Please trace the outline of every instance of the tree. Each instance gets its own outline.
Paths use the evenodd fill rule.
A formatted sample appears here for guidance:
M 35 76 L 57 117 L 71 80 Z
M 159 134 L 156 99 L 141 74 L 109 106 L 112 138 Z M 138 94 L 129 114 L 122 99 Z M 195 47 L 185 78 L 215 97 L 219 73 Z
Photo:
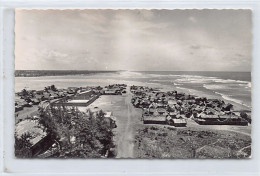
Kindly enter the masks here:
M 24 133 L 19 139 L 16 135 L 15 138 L 15 156 L 19 158 L 30 158 L 32 157 L 32 153 L 30 149 L 32 147 L 32 143 L 30 142 L 31 134 L 29 133 Z
M 24 88 L 21 92 L 22 96 L 28 96 L 29 94 L 29 92 L 25 89 Z
M 57 91 L 57 87 L 56 89 L 55 85 L 51 85 L 50 88 L 51 90 L 56 91 Z

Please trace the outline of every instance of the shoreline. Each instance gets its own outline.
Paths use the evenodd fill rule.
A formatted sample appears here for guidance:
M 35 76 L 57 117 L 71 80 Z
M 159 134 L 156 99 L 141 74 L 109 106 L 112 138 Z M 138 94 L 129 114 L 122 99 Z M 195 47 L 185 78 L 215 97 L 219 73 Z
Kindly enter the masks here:
M 51 85 L 49 84 L 55 84 L 55 86 L 57 82 L 57 87 L 61 88 L 65 88 L 70 86 L 74 86 L 74 85 L 78 87 L 83 86 L 96 86 L 104 84 L 104 85 L 113 84 L 120 82 L 124 83 L 128 85 L 136 85 L 154 87 L 158 87 L 164 90 L 176 90 L 180 92 L 187 93 L 192 95 L 210 98 L 217 98 L 234 105 L 234 109 L 238 111 L 252 111 L 252 106 L 246 102 L 240 99 L 237 99 L 238 101 L 230 99 L 224 97 L 220 94 L 215 93 L 211 91 L 207 92 L 206 90 L 204 91 L 196 90 L 192 87 L 190 88 L 186 86 L 182 87 L 182 85 L 169 85 L 158 82 L 158 83 L 151 82 L 149 73 L 146 75 L 139 72 L 119 71 L 118 77 L 115 73 L 109 73 L 109 75 L 104 73 L 76 75 L 50 76 L 30 77 L 14 77 L 19 80 L 15 84 L 15 89 L 17 93 L 18 89 L 20 92 L 25 86 L 31 89 L 35 89 L 40 86 L 30 86 L 31 82 L 32 83 L 37 85 L 39 82 L 41 86 L 41 80 L 44 81 L 48 80 L 47 83 L 42 83 L 42 87 L 43 89 L 45 84 Z M 133 80 L 128 78 L 145 78 L 140 80 Z M 63 83 L 61 81 L 60 83 L 59 78 L 66 82 Z M 137 72 L 143 75 L 136 75 Z M 74 82 L 69 83 L 71 79 Z M 83 82 L 85 76 L 86 80 Z M 169 82 L 173 82 L 170 79 Z M 25 79 L 28 78 L 28 81 Z M 39 78 L 39 80 L 35 79 Z M 161 75 L 164 76 L 166 75 Z
M 175 90 L 179 92 L 196 96 L 201 97 L 205 97 L 209 99 L 218 99 L 223 100 L 223 101 L 234 105 L 234 111 L 251 111 L 252 108 L 250 108 L 247 106 L 237 103 L 233 101 L 227 100 L 221 96 L 219 95 L 212 95 L 204 93 L 204 92 L 193 89 L 190 89 L 182 87 L 176 86 L 171 86 L 174 88 L 171 88 L 167 85 L 162 85 L 159 89 L 163 91 L 170 91 Z M 158 88 L 157 86 L 156 88 Z

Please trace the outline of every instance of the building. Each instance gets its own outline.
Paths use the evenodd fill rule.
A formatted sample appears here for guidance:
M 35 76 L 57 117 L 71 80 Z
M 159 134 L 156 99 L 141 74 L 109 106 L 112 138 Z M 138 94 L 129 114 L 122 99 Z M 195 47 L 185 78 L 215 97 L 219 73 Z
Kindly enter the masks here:
M 176 127 L 185 127 L 187 125 L 187 121 L 185 119 L 181 118 L 177 119 L 176 117 L 176 119 L 172 119 L 173 125 Z
M 94 95 L 94 91 L 90 90 L 86 90 L 88 91 L 81 92 L 77 94 L 72 98 L 75 100 L 87 100 L 92 99 L 90 98 Z
M 209 115 L 202 113 L 200 114 L 199 114 L 197 118 L 193 119 L 196 120 L 194 121 L 201 125 L 239 125 L 244 126 L 248 125 L 248 122 L 240 117 L 236 115 L 232 114 L 218 115 Z
M 117 95 L 118 94 L 116 89 L 107 89 L 109 90 L 105 90 L 104 93 L 106 95 Z
M 43 130 L 43 127 L 38 124 L 36 120 L 32 120 L 28 119 L 29 120 L 24 120 L 20 122 L 16 125 L 15 131 L 15 135 L 16 135 L 18 139 L 19 137 L 20 139 L 23 134 L 28 134 L 32 137 L 29 138 L 29 140 L 32 145 L 30 148 L 32 156 L 33 157 L 35 157 L 40 154 L 46 151 L 54 142 L 53 140 L 52 142 L 50 135 L 48 135 L 46 131 Z
M 166 116 L 143 116 L 143 123 L 146 124 L 166 124 Z

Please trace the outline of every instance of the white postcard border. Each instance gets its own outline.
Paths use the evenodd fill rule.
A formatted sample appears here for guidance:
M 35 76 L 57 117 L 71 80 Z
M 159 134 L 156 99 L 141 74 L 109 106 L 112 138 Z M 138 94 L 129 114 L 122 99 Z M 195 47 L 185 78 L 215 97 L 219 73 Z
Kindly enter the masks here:
M 202 1 L 198 2 L 190 1 L 164 1 L 160 2 L 156 1 L 124 1 L 83 1 L 67 1 L 52 3 L 49 1 L 31 1 L 19 3 L 21 1 L 9 1 L 5 0 L 3 4 L 7 9 L 1 9 L 1 16 L 4 20 L 0 20 L 3 24 L 3 34 L 1 52 L 3 55 L 1 58 L 1 100 L 1 145 L 0 149 L 5 151 L 1 155 L 5 158 L 0 162 L 6 175 L 33 175 L 38 174 L 42 175 L 46 174 L 57 175 L 59 174 L 64 175 L 98 175 L 96 174 L 105 175 L 224 175 L 259 175 L 260 157 L 258 149 L 260 148 L 259 136 L 260 132 L 260 119 L 257 117 L 260 113 L 260 109 L 256 107 L 260 104 L 260 59 L 260 52 L 258 49 L 260 45 L 260 26 L 259 22 L 260 16 L 260 4 L 253 1 L 249 2 L 239 1 L 220 1 L 221 2 L 211 1 L 206 2 Z M 123 159 L 95 160 L 91 159 L 83 160 L 62 160 L 48 159 L 44 160 L 30 159 L 14 159 L 14 107 L 13 103 L 14 97 L 14 7 L 29 8 L 59 8 L 67 9 L 72 7 L 91 8 L 144 8 L 148 9 L 155 8 L 159 9 L 194 8 L 236 8 L 253 9 L 253 49 L 252 72 L 252 116 L 253 120 L 252 131 L 252 158 L 244 160 L 158 160 L 132 159 Z

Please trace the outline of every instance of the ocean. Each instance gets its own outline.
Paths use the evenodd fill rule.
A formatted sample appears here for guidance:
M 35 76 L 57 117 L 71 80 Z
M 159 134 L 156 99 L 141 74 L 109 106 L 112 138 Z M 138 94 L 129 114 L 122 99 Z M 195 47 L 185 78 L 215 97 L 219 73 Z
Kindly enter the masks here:
M 101 73 L 89 75 L 77 75 L 55 76 L 29 77 L 15 77 L 15 91 L 18 92 L 25 88 L 39 90 L 52 84 L 59 88 L 93 86 L 104 86 L 109 84 L 122 83 L 130 85 L 140 85 L 161 88 L 165 90 L 177 90 L 191 94 L 213 98 L 219 98 L 239 106 L 246 110 L 251 110 L 251 72 L 197 72 L 175 71 L 170 71 L 164 72 L 159 71 L 151 72 L 152 71 L 144 72 L 138 72 L 122 71 L 115 73 Z
M 205 92 L 205 95 L 209 94 L 212 95 L 220 95 L 223 99 L 231 101 L 245 106 L 251 108 L 251 72 L 193 72 L 175 71 L 173 72 L 144 72 L 145 74 L 149 74 L 158 76 L 158 79 L 152 79 L 151 82 L 163 82 L 166 84 L 172 84 L 179 88 L 183 88 L 187 89 L 191 91 L 194 90 Z

